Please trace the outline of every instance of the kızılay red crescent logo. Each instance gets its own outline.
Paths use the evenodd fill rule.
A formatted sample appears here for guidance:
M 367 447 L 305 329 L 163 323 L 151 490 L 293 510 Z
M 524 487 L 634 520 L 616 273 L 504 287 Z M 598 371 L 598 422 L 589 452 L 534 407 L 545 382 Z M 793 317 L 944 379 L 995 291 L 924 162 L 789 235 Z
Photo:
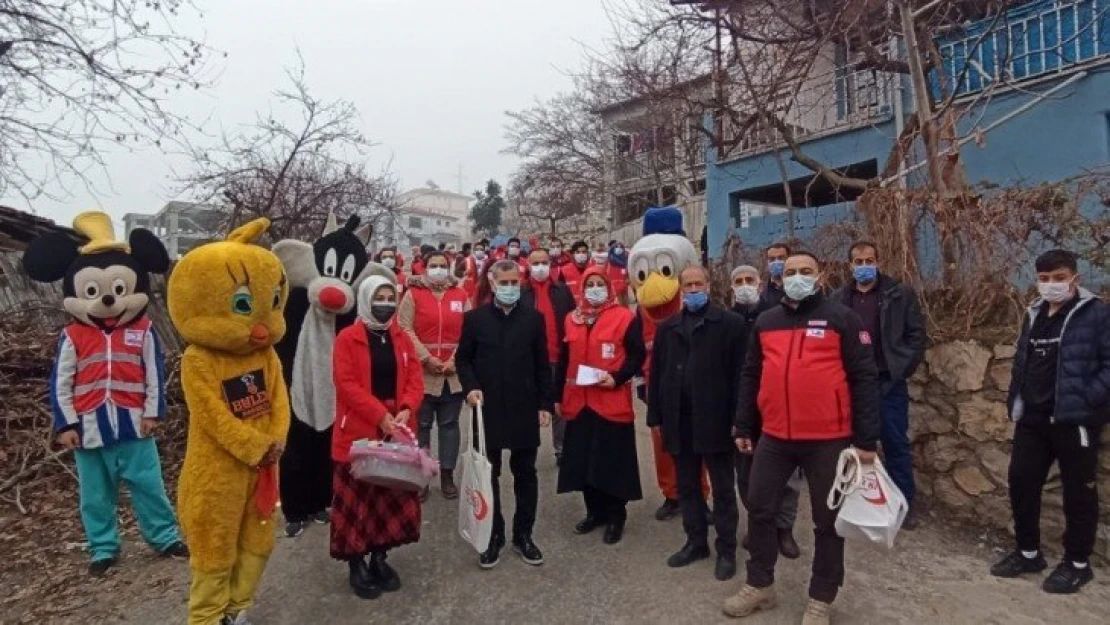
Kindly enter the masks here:
M 489 505 L 481 491 L 472 488 L 467 490 L 467 494 L 473 513 L 475 520 L 482 521 L 489 515 Z
M 862 496 L 864 500 L 875 505 L 885 505 L 888 500 L 877 474 L 873 471 L 862 476 L 861 486 Z

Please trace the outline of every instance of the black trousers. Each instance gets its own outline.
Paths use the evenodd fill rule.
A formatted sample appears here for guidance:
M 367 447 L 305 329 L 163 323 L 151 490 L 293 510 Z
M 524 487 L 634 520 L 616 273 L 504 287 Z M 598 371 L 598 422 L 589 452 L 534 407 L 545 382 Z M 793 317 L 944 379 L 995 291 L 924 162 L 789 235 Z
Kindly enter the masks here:
M 285 450 L 279 462 L 279 484 L 282 512 L 287 522 L 303 522 L 313 515 L 326 509 L 331 503 L 333 473 L 331 455 L 332 427 L 321 432 L 295 418 L 291 419 Z
M 1052 424 L 1027 425 L 1019 422 L 1015 428 L 1008 479 L 1017 545 L 1020 550 L 1032 551 L 1040 549 L 1040 518 L 1043 489 L 1051 466 L 1054 461 L 1059 463 L 1065 518 L 1064 546 L 1066 559 L 1075 562 L 1087 562 L 1095 543 L 1099 518 L 1097 480 L 1099 439 L 1102 428 Z
M 779 553 L 775 518 L 780 508 L 783 490 L 793 473 L 801 467 L 809 486 L 812 515 L 814 520 L 815 548 L 809 592 L 810 598 L 828 603 L 834 600 L 844 579 L 844 541 L 835 530 L 836 511 L 828 509 L 825 499 L 835 480 L 837 461 L 842 450 L 849 446 L 848 439 L 824 441 L 786 441 L 764 434 L 756 448 L 750 477 L 748 530 L 751 558 L 747 564 L 747 584 L 759 588 L 773 585 L 775 567 Z
M 680 504 L 683 516 L 683 525 L 689 543 L 708 544 L 708 528 L 707 509 L 701 487 L 701 472 L 703 463 L 708 473 L 712 491 L 715 529 L 718 537 L 715 544 L 718 555 L 735 557 L 737 544 L 738 510 L 735 483 L 734 460 L 733 451 L 701 455 L 693 453 L 682 453 L 674 456 Z
M 534 528 L 538 503 L 538 481 L 536 469 L 536 463 L 538 448 L 510 450 L 509 466 L 514 480 L 513 487 L 516 505 L 513 521 L 513 537 L 530 536 Z M 492 486 L 494 494 L 494 518 L 493 535 L 505 537 L 505 523 L 502 511 L 500 485 L 500 477 L 502 470 L 502 449 L 492 449 L 487 453 L 492 466 Z
M 604 491 L 586 484 L 583 488 L 583 496 L 587 515 L 608 523 L 623 523 L 627 520 L 626 500 L 614 496 Z

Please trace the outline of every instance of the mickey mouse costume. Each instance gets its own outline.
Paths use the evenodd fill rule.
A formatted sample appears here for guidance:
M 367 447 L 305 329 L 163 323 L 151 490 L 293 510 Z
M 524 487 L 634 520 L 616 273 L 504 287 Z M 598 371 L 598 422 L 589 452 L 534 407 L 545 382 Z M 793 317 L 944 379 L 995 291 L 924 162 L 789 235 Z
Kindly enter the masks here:
M 165 490 L 157 448 L 151 434 L 166 413 L 164 364 L 160 340 L 145 312 L 149 303 L 149 272 L 163 273 L 169 268 L 169 256 L 160 241 L 150 231 L 135 229 L 127 242 L 115 242 L 110 216 L 94 210 L 76 216 L 73 228 L 89 242 L 81 247 L 65 234 L 52 234 L 35 239 L 23 257 L 23 267 L 33 280 L 49 283 L 63 278 L 64 308 L 74 319 L 62 332 L 50 385 L 50 397 L 59 444 L 74 450 L 79 482 L 80 510 L 92 557 L 89 572 L 101 576 L 116 563 L 121 543 L 117 525 L 117 505 L 121 480 L 127 484 L 142 537 L 160 554 L 186 558 L 189 552 L 180 539 L 176 518 Z

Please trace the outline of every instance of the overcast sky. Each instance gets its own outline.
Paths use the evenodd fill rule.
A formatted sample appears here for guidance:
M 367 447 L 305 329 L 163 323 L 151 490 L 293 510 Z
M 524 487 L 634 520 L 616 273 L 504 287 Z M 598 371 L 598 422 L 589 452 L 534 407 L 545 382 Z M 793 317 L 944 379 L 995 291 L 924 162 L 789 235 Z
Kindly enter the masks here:
M 583 45 L 600 46 L 611 28 L 600 0 L 196 0 L 205 13 L 199 24 L 209 45 L 227 53 L 218 82 L 208 94 L 184 104 L 193 118 L 212 114 L 212 128 L 252 122 L 255 110 L 268 110 L 271 91 L 283 84 L 283 67 L 295 64 L 298 47 L 306 62 L 308 83 L 316 97 L 351 100 L 359 109 L 365 134 L 379 145 L 368 156 L 371 171 L 390 161 L 404 188 L 421 186 L 430 178 L 446 189 L 456 190 L 459 164 L 463 165 L 463 191 L 469 193 L 491 177 L 503 181 L 514 166 L 514 158 L 502 155 L 504 111 L 526 107 L 535 97 L 544 98 L 569 87 L 564 71 L 578 66 Z M 170 159 L 154 148 L 109 154 L 110 182 L 95 174 L 103 193 L 93 194 L 78 186 L 74 196 L 61 202 L 35 201 L 36 212 L 66 224 L 81 210 L 100 207 L 118 218 L 128 212 L 156 212 L 171 198 Z M 10 196 L 4 203 L 26 209 L 23 201 Z

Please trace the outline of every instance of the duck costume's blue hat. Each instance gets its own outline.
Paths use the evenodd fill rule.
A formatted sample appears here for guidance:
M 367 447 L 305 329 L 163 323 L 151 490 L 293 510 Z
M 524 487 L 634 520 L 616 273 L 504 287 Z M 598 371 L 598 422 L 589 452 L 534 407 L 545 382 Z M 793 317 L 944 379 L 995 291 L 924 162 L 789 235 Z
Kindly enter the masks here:
M 685 236 L 686 234 L 683 228 L 683 214 L 675 205 L 665 207 L 653 207 L 646 210 L 643 220 L 643 235 L 660 234 L 669 234 Z

